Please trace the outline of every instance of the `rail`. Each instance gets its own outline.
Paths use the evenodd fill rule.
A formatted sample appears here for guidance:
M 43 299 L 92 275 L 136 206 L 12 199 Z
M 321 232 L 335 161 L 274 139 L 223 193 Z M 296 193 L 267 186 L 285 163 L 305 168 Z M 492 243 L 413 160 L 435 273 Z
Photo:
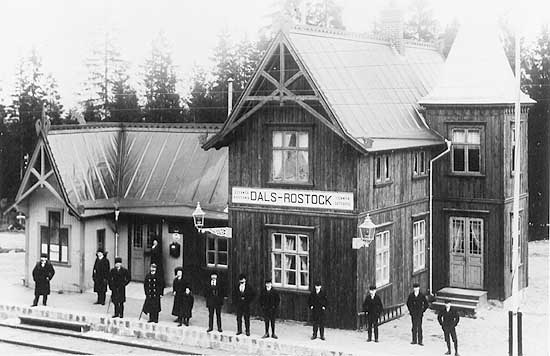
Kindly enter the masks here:
M 379 325 L 383 324 L 396 319 L 400 318 L 403 314 L 403 309 L 405 305 L 403 302 L 399 304 L 391 305 L 385 308 L 384 309 L 379 318 Z M 357 330 L 365 330 L 367 326 L 367 316 L 366 312 L 358 312 L 357 315 L 357 325 L 358 323 Z

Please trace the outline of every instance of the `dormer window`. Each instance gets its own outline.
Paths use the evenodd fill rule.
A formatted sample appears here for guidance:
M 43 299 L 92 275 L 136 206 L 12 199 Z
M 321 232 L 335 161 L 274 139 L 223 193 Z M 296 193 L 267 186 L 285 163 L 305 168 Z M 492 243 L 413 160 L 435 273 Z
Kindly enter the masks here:
M 310 182 L 310 171 L 309 154 L 310 140 L 308 131 L 283 131 L 272 131 L 272 160 L 271 181 L 275 183 L 293 183 L 302 184 Z
M 481 128 L 452 128 L 452 153 L 451 157 L 452 161 L 452 172 L 455 173 L 477 174 L 481 173 Z

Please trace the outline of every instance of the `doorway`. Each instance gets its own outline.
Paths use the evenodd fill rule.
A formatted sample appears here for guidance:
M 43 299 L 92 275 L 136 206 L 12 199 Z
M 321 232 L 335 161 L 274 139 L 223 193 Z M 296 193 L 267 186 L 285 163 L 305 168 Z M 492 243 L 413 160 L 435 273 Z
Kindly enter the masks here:
M 483 289 L 483 237 L 484 230 L 483 223 L 483 219 L 466 217 L 450 217 L 450 240 L 450 244 L 449 248 L 450 254 L 450 286 L 455 287 L 471 289 Z
M 162 225 L 160 221 L 154 220 L 147 221 L 142 218 L 136 218 L 128 227 L 131 250 L 130 271 L 131 269 L 131 279 L 135 281 L 144 281 L 145 275 L 149 272 L 150 258 L 150 252 L 153 239 L 157 239 L 161 247 L 162 245 Z

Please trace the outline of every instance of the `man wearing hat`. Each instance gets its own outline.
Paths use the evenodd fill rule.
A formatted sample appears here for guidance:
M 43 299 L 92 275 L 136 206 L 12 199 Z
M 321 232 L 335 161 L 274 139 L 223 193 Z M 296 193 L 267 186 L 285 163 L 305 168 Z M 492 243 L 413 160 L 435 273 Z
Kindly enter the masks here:
M 104 305 L 105 303 L 106 294 L 108 281 L 108 277 L 110 269 L 110 263 L 102 249 L 98 249 L 96 255 L 96 259 L 94 265 L 92 276 L 94 283 L 94 292 L 96 292 L 98 297 L 96 302 L 93 304 L 100 304 Z
M 151 263 L 150 268 L 150 272 L 146 276 L 144 282 L 144 290 L 146 298 L 143 307 L 143 312 L 149 315 L 149 322 L 158 323 L 158 317 L 161 310 L 161 304 L 160 300 L 163 295 L 164 289 L 164 285 L 163 280 L 157 272 L 157 266 L 155 263 Z
M 235 303 L 236 307 L 237 327 L 237 335 L 242 334 L 242 320 L 244 316 L 245 331 L 247 336 L 250 336 L 250 305 L 256 295 L 256 293 L 254 289 L 246 283 L 246 276 L 243 274 L 239 274 L 239 283 L 235 290 Z
M 439 313 L 438 318 L 438 322 L 442 327 L 444 334 L 444 338 L 447 346 L 447 350 L 446 355 L 450 355 L 451 353 L 450 339 L 451 337 L 454 345 L 455 352 L 455 356 L 459 356 L 457 342 L 456 327 L 458 323 L 460 318 L 456 310 L 452 308 L 449 300 L 445 300 L 445 309 Z
M 213 329 L 213 318 L 215 312 L 216 314 L 218 331 L 222 332 L 221 314 L 221 310 L 224 301 L 223 292 L 216 277 L 218 277 L 216 272 L 212 272 L 210 278 L 211 278 L 209 284 L 206 289 L 206 305 L 208 309 L 209 313 L 209 327 L 207 332 L 211 332 Z
M 115 267 L 109 272 L 108 285 L 111 290 L 111 300 L 114 304 L 115 312 L 113 318 L 119 317 L 122 318 L 124 313 L 125 291 L 126 286 L 130 283 L 130 275 L 127 269 L 122 266 L 122 259 L 119 257 L 115 257 Z
M 308 301 L 309 307 L 312 312 L 313 324 L 313 334 L 311 338 L 313 340 L 317 338 L 317 331 L 320 330 L 320 339 L 325 341 L 324 332 L 324 325 L 325 313 L 327 306 L 327 297 L 325 292 L 322 288 L 321 282 L 317 280 L 313 291 L 311 291 Z
M 54 275 L 55 271 L 52 265 L 48 259 L 48 254 L 42 253 L 40 257 L 40 260 L 35 266 L 32 273 L 35 284 L 35 295 L 34 300 L 32 306 L 37 306 L 39 296 L 42 296 L 42 302 L 45 307 L 47 303 L 47 297 L 50 293 L 50 282 Z
M 279 307 L 280 301 L 279 293 L 274 289 L 272 287 L 272 279 L 265 280 L 265 288 L 261 292 L 259 301 L 261 308 L 263 312 L 265 327 L 265 333 L 262 338 L 269 338 L 269 326 L 271 323 L 271 337 L 275 339 L 279 338 L 275 333 L 275 320 L 278 307 Z
M 411 344 L 417 344 L 423 347 L 422 327 L 422 323 L 423 313 L 428 309 L 429 305 L 426 298 L 420 291 L 420 285 L 417 283 L 413 283 L 413 292 L 409 294 L 407 301 L 407 305 L 409 312 L 411 316 L 412 324 L 412 340 Z
M 372 342 L 372 331 L 374 328 L 374 334 L 375 342 L 378 342 L 378 324 L 379 318 L 383 310 L 383 305 L 380 298 L 376 293 L 376 288 L 373 284 L 369 288 L 369 293 L 365 299 L 363 303 L 363 310 L 367 315 L 367 323 L 368 337 L 367 342 Z

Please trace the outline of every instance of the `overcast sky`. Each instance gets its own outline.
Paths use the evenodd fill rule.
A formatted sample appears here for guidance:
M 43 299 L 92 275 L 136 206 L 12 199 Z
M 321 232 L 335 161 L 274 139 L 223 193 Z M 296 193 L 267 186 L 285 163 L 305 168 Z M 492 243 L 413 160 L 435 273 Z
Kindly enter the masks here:
M 89 0 L 3 0 L 0 5 L 1 18 L 0 23 L 0 102 L 8 103 L 6 98 L 12 91 L 15 69 L 19 58 L 27 55 L 34 45 L 43 57 L 43 66 L 46 73 L 51 72 L 58 81 L 63 103 L 67 109 L 77 103 L 78 99 L 76 95 L 86 77 L 84 59 L 88 57 L 94 42 L 98 41 L 105 27 L 114 28 L 124 57 L 131 62 L 132 72 L 139 72 L 140 66 L 149 52 L 152 39 L 161 29 L 165 31 L 173 51 L 173 57 L 180 79 L 185 80 L 194 64 L 208 65 L 220 31 L 226 27 L 237 41 L 244 37 L 255 38 L 259 28 L 269 23 L 268 15 L 275 7 L 275 0 Z M 550 23 L 550 0 L 427 0 L 432 3 L 434 14 L 443 26 L 456 17 L 460 20 L 476 14 L 486 16 L 504 16 L 511 19 L 518 12 L 522 20 L 522 32 L 529 38 L 533 38 L 543 23 Z M 372 20 L 388 0 L 335 0 L 343 6 L 344 23 L 348 31 L 359 32 L 369 31 Z M 412 0 L 397 0 L 405 8 Z M 515 3 L 521 3 L 519 11 L 514 11 Z

